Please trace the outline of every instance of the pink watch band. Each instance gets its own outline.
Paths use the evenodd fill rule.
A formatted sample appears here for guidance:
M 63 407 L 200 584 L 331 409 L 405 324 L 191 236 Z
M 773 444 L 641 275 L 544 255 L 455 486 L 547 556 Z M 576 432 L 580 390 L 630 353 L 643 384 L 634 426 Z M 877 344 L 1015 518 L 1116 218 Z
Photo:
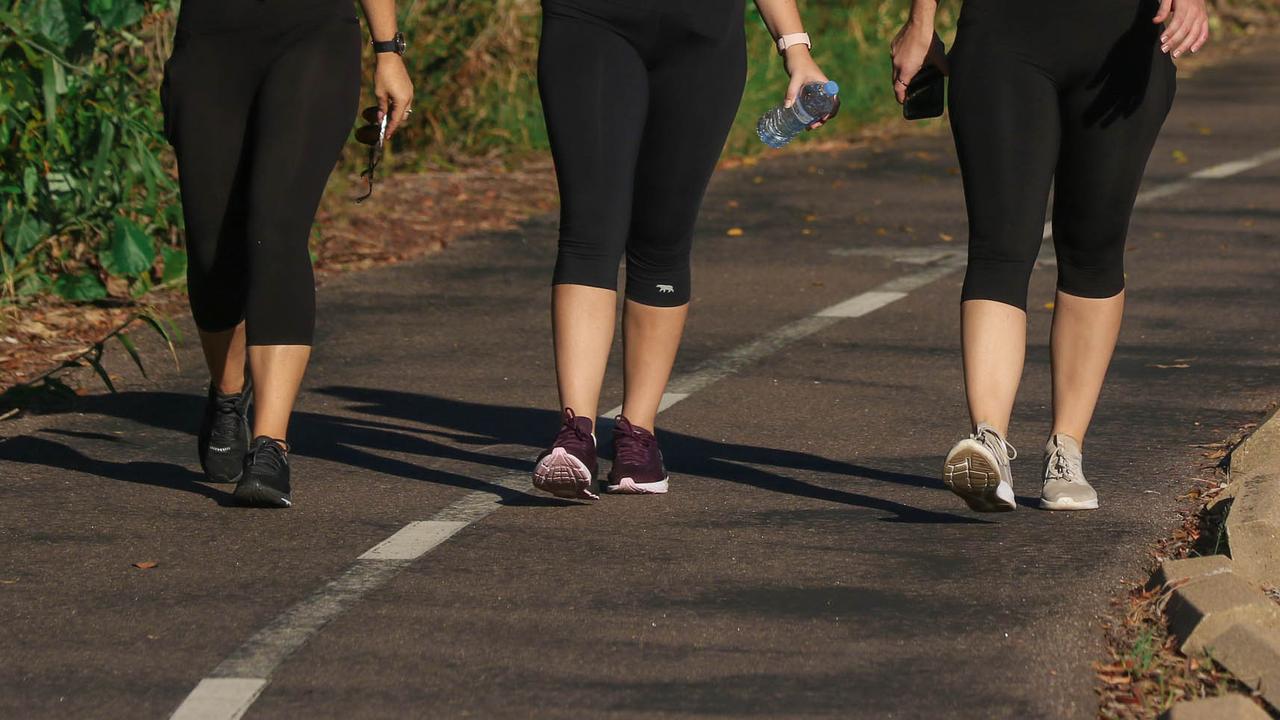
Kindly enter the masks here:
M 812 48 L 812 43 L 807 33 L 792 33 L 782 35 L 777 42 L 778 49 L 780 53 L 793 46 L 802 44 Z

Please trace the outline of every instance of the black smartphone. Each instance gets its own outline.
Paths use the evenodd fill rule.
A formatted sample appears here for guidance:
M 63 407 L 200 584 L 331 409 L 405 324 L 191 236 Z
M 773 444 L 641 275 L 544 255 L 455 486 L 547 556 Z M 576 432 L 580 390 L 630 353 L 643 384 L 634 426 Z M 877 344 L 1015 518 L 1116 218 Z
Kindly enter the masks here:
M 945 107 L 945 76 L 937 66 L 926 63 L 912 79 L 906 90 L 906 96 L 903 106 L 904 119 L 914 120 L 941 117 Z

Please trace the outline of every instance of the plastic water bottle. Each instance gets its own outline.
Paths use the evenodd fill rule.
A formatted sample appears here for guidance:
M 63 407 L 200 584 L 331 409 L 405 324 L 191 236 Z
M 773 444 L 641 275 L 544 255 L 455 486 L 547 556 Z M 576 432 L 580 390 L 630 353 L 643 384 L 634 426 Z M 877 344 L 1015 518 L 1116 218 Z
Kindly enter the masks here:
M 773 148 L 783 147 L 797 136 L 816 120 L 825 116 L 834 109 L 839 89 L 838 84 L 832 80 L 824 83 L 813 82 L 804 86 L 797 99 L 789 109 L 780 104 L 766 112 L 758 121 L 757 132 L 762 142 Z

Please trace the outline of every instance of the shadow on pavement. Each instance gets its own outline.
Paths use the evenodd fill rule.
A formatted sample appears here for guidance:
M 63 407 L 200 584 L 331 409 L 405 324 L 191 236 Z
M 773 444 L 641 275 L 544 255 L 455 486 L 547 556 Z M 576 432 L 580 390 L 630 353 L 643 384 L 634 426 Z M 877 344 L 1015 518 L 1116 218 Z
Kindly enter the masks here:
M 222 506 L 233 505 L 230 489 L 221 490 L 203 483 L 203 476 L 182 466 L 169 463 L 146 461 L 115 462 L 90 457 L 67 445 L 39 437 L 19 436 L 0 443 L 0 460 L 38 465 L 103 477 L 119 481 L 135 483 L 198 494 L 215 501 Z M 92 432 L 79 435 L 97 435 Z
M 664 455 L 673 460 L 672 469 L 685 474 L 742 484 L 781 493 L 894 513 L 888 522 L 990 524 L 977 518 L 928 511 L 881 498 L 813 484 L 765 470 L 757 466 L 845 476 L 912 486 L 942 487 L 937 478 L 869 467 L 827 459 L 813 454 L 773 448 L 726 443 L 665 430 L 661 432 Z M 397 391 L 341 386 L 321 388 L 315 392 L 357 403 L 349 408 L 354 412 L 448 428 L 447 436 L 460 442 L 483 445 L 517 445 L 540 449 L 550 438 L 559 421 L 555 411 L 527 408 L 494 406 Z M 504 456 L 466 453 L 473 462 L 497 462 L 508 468 L 511 459 Z M 607 446 L 609 427 L 602 424 L 597 433 L 602 439 L 601 454 L 607 457 L 612 449 Z M 519 462 L 517 469 L 530 470 L 531 462 Z M 440 456 L 459 457 L 457 450 Z
M 550 438 L 559 421 L 555 411 L 481 404 L 407 392 L 333 385 L 313 392 L 351 403 L 344 409 L 363 418 L 297 411 L 292 422 L 299 454 L 390 476 L 495 493 L 503 504 L 525 506 L 572 506 L 580 503 L 533 495 L 517 489 L 381 454 L 388 453 L 465 462 L 513 473 L 531 472 L 533 456 Z M 843 476 L 915 487 L 943 489 L 938 479 L 908 472 L 868 467 L 790 450 L 722 442 L 664 430 L 662 440 L 673 469 L 679 473 L 745 485 L 783 494 L 892 513 L 885 522 L 933 524 L 993 524 L 979 518 L 927 510 L 879 497 L 813 484 L 779 472 L 794 471 Z M 177 465 L 144 462 L 118 463 L 93 459 L 68 446 L 41 439 L 17 438 L 0 444 L 0 459 L 33 463 L 221 497 L 230 495 L 199 484 L 199 475 Z M 123 393 L 82 398 L 81 412 L 125 419 L 159 428 L 193 433 L 202 397 L 172 393 Z M 50 431 L 78 438 L 115 441 L 115 436 L 71 431 Z M 599 436 L 607 439 L 609 427 L 601 426 Z M 611 449 L 604 446 L 601 453 L 607 457 Z M 522 447 L 528 449 L 527 457 L 520 457 Z

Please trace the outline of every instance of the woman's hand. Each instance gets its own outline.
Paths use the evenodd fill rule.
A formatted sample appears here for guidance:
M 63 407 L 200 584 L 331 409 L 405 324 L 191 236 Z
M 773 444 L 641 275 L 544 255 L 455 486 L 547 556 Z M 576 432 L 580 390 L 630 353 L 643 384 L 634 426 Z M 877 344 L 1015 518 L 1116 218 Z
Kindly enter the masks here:
M 1158 11 L 1152 21 L 1157 24 L 1168 22 L 1161 34 L 1161 50 L 1175 59 L 1187 51 L 1195 53 L 1204 45 L 1209 36 L 1209 22 L 1204 0 L 1162 0 Z
M 375 82 L 375 92 L 380 110 L 383 115 L 390 113 L 385 138 L 390 139 L 411 111 L 411 103 L 413 96 L 413 87 L 402 57 L 395 53 L 377 53 L 376 57 Z
M 813 83 L 826 83 L 829 79 L 822 71 L 810 55 L 808 46 L 800 44 L 788 48 L 784 54 L 785 65 L 791 79 L 784 100 L 784 107 L 790 108 L 798 99 L 800 93 L 804 86 Z M 838 95 L 835 104 L 831 112 L 815 121 L 808 126 L 809 131 L 820 127 L 838 114 L 840 103 Z
M 948 70 L 944 47 L 931 26 L 908 21 L 899 31 L 892 42 L 890 48 L 892 63 L 892 77 L 895 95 L 900 105 L 905 102 L 907 89 L 915 75 L 919 72 L 926 62 L 936 66 L 946 74 Z

